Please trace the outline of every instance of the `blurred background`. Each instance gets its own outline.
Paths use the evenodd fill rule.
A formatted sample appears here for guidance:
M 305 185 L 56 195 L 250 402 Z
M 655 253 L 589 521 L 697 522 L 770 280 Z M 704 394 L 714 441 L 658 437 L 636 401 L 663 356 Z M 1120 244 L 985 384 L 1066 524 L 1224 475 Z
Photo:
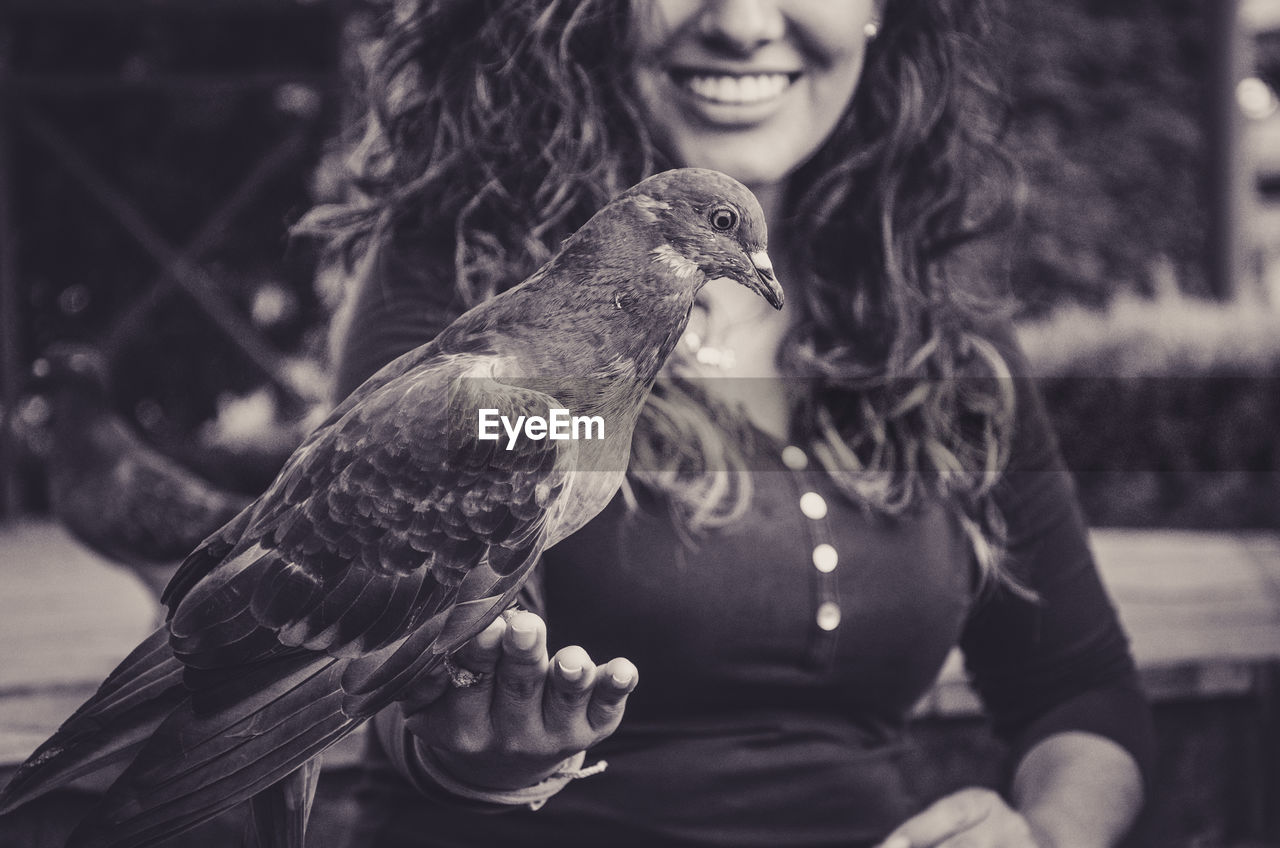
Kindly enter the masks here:
M 0 6 L 0 777 L 27 754 L 149 627 L 164 566 L 188 540 L 174 505 L 205 497 L 230 509 L 268 482 L 324 399 L 324 330 L 338 295 L 318 276 L 314 246 L 289 240 L 288 228 L 312 204 L 338 198 L 342 129 L 357 110 L 348 84 L 361 22 L 338 0 L 5 0 Z M 1013 108 L 1007 143 L 1025 178 L 1023 214 L 1007 254 L 1024 338 L 1091 522 L 1101 568 L 1131 634 L 1160 728 L 1163 785 L 1132 846 L 1280 846 L 1280 289 L 1280 0 L 1015 0 L 1009 43 Z M 1000 778 L 999 754 L 954 661 L 920 712 L 922 792 Z M 98 471 L 117 487 L 94 491 L 59 431 L 58 369 L 77 371 L 95 387 L 103 441 L 136 439 L 193 473 L 189 489 L 159 490 L 142 463 Z M 144 563 L 119 554 L 101 537 L 121 522 L 113 508 L 154 517 L 139 537 L 154 545 Z M 347 809 L 351 752 L 331 756 L 320 811 L 336 834 Z M 59 831 L 55 805 L 8 834 L 0 825 L 0 844 L 43 844 Z M 153 494 L 170 509 L 128 499 Z

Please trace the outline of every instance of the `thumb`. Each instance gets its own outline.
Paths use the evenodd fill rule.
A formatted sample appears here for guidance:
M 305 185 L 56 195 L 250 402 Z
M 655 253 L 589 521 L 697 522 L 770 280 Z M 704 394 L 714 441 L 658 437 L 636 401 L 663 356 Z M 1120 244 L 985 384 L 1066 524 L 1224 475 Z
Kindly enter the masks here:
M 972 787 L 955 792 L 940 799 L 896 829 L 878 848 L 931 848 L 956 835 L 971 829 L 988 816 L 999 799 L 998 795 L 990 790 Z

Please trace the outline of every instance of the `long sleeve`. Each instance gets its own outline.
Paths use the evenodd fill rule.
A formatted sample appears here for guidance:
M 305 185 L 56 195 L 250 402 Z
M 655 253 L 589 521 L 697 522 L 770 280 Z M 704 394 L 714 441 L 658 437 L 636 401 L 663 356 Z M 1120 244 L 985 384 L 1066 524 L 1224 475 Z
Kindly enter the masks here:
M 360 260 L 347 283 L 346 302 L 335 321 L 341 328 L 331 340 L 334 371 L 333 395 L 335 399 L 343 398 L 384 365 L 404 353 L 430 341 L 464 310 L 444 276 L 443 263 L 405 254 L 389 245 L 376 245 Z
M 1139 685 L 1125 632 L 1099 578 L 1069 472 L 1064 465 L 1046 413 L 1033 381 L 1023 375 L 1017 381 L 1019 411 L 1009 471 L 996 496 L 1009 530 L 1007 564 L 1012 574 L 1039 597 L 1031 602 L 1000 588 L 978 603 L 961 639 L 968 668 L 1000 734 L 1012 743 L 1016 758 L 1053 733 L 1070 730 L 1090 732 L 1114 741 L 1133 757 L 1149 786 L 1154 757 L 1154 735 L 1149 710 Z M 1015 373 L 1026 374 L 1019 351 L 1009 346 Z

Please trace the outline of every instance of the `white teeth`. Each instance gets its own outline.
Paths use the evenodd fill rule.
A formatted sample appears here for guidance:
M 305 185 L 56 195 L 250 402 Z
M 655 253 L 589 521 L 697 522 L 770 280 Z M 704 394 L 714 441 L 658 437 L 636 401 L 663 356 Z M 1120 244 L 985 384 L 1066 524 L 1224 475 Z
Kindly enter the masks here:
M 704 99 L 723 104 L 742 105 L 761 102 L 777 97 L 792 83 L 787 73 L 742 76 L 726 75 L 695 75 L 688 78 L 685 83 L 686 87 L 695 94 Z

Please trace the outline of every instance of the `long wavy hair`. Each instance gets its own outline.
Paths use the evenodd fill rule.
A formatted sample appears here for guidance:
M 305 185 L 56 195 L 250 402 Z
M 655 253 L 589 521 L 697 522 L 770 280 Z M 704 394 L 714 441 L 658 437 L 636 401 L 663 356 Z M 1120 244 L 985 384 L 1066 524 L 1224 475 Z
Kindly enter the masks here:
M 966 247 L 1003 224 L 1011 172 L 997 144 L 1000 110 L 998 79 L 987 59 L 998 0 L 888 0 L 879 36 L 869 47 L 858 90 L 828 141 L 790 180 L 785 237 L 796 267 L 808 274 L 795 307 L 802 311 L 782 345 L 780 365 L 796 382 L 793 439 L 806 443 L 844 493 L 874 514 L 897 517 L 935 496 L 958 510 L 984 577 L 1003 575 L 998 563 L 1004 532 L 991 494 L 1008 459 L 1014 400 L 1006 362 L 985 331 L 1003 299 L 986 275 L 965 270 Z M 314 209 L 299 229 L 330 237 L 335 248 L 422 249 L 432 280 L 452 279 L 460 304 L 469 307 L 520 281 L 615 193 L 672 163 L 652 141 L 633 86 L 629 3 L 613 0 L 367 0 L 369 29 L 361 43 L 365 116 L 350 158 L 350 202 Z M 631 481 L 663 496 L 693 533 L 736 521 L 750 503 L 750 477 L 746 465 L 727 410 L 716 408 L 678 357 L 643 413 L 634 443 Z

